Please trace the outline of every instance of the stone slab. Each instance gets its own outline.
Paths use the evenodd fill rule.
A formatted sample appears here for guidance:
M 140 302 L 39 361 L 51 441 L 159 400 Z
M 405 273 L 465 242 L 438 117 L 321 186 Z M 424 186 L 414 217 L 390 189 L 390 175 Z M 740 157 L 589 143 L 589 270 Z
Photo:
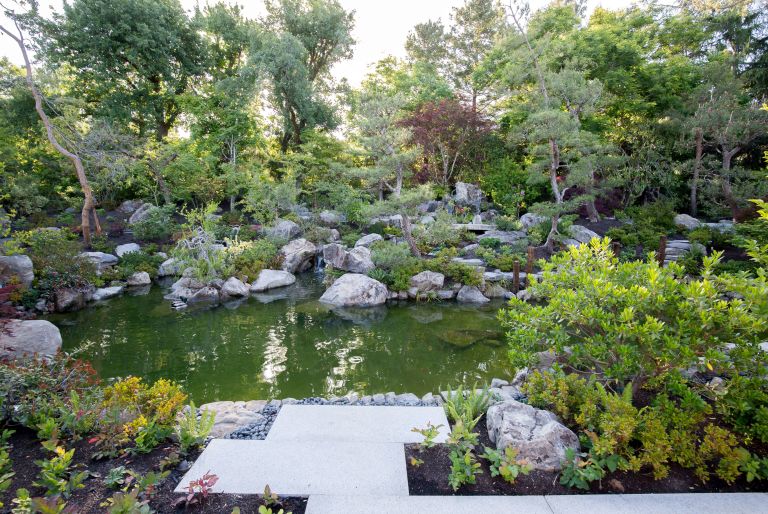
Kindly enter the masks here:
M 208 472 L 220 477 L 212 492 L 239 494 L 262 494 L 267 484 L 276 494 L 292 496 L 305 496 L 317 494 L 334 494 L 380 496 L 408 496 L 408 488 L 404 445 L 396 443 L 380 443 L 292 442 L 215 439 L 207 447 L 176 487 L 176 492 L 183 492 L 190 481 L 198 479 Z
M 691 514 L 751 514 L 768 513 L 768 495 L 764 493 L 680 493 L 676 494 L 643 494 L 547 496 L 546 499 L 554 514 L 635 514 L 658 513 Z
M 391 497 L 331 496 L 314 495 L 309 498 L 306 509 L 306 514 L 404 514 L 423 513 L 456 514 L 479 513 L 507 513 L 552 514 L 544 496 L 425 496 Z
M 289 405 L 281 409 L 266 439 L 268 441 L 317 441 L 403 443 L 419 443 L 423 441 L 423 436 L 412 431 L 413 428 L 425 428 L 429 422 L 434 426 L 443 425 L 439 429 L 439 435 L 435 438 L 435 442 L 444 442 L 449 434 L 449 424 L 443 407 L 348 406 Z

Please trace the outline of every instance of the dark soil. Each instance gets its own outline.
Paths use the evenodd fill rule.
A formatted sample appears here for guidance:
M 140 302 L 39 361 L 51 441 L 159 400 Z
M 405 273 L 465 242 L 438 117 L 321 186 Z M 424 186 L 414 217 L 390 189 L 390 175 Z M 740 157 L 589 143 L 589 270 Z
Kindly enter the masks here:
M 122 457 L 105 460 L 92 460 L 96 448 L 85 439 L 65 445 L 67 449 L 75 449 L 74 459 L 80 471 L 87 470 L 91 475 L 85 482 L 85 488 L 73 492 L 66 505 L 78 514 L 105 513 L 108 509 L 100 505 L 117 492 L 104 486 L 103 479 L 112 468 L 123 466 L 143 475 L 151 471 L 159 471 L 162 461 L 177 451 L 177 447 L 170 445 L 161 446 L 148 454 Z M 242 514 L 255 514 L 262 503 L 261 495 L 214 494 L 202 503 L 186 507 L 177 505 L 178 499 L 184 496 L 173 492 L 184 473 L 174 468 L 169 475 L 158 487 L 150 502 L 151 508 L 159 513 L 171 513 L 192 512 L 196 514 L 229 514 L 235 506 L 239 507 Z M 38 478 L 39 469 L 35 461 L 50 458 L 48 452 L 43 449 L 34 432 L 21 428 L 11 438 L 11 457 L 15 474 L 8 490 L 0 495 L 0 501 L 4 505 L 0 512 L 7 513 L 13 506 L 12 500 L 18 488 L 27 488 L 33 497 L 44 495 L 44 489 L 31 484 Z M 280 508 L 295 514 L 303 514 L 306 504 L 306 498 L 281 498 L 280 503 L 272 508 L 277 512 Z M 188 459 L 193 462 L 197 455 L 189 455 Z
M 499 477 L 491 477 L 488 461 L 480 458 L 482 474 L 478 475 L 474 485 L 464 485 L 459 490 L 454 492 L 448 482 L 450 467 L 449 451 L 446 445 L 437 445 L 431 449 L 421 450 L 419 445 L 407 445 L 406 450 L 406 462 L 410 495 L 541 495 L 631 493 L 675 493 L 698 492 L 768 492 L 768 485 L 767 481 L 748 483 L 743 478 L 730 485 L 715 477 L 705 484 L 700 482 L 694 475 L 692 471 L 676 465 L 671 466 L 669 476 L 661 480 L 655 480 L 650 472 L 617 472 L 610 474 L 599 484 L 595 483 L 590 491 L 569 488 L 559 484 L 560 476 L 558 472 L 533 471 L 528 475 L 521 475 L 514 484 L 509 484 Z M 485 416 L 478 424 L 476 430 L 480 435 L 480 445 L 477 453 L 482 453 L 482 446 L 494 447 L 487 435 Z M 425 462 L 417 467 L 410 464 L 412 456 Z

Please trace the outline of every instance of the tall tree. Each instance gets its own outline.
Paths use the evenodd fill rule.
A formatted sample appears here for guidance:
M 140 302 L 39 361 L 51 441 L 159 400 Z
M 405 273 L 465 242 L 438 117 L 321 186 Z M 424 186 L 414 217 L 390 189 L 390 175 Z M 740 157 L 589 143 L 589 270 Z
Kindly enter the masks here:
M 206 54 L 203 43 L 197 31 L 177 0 L 74 0 L 71 4 L 65 1 L 62 14 L 55 14 L 53 21 L 42 23 L 43 38 L 41 42 L 47 58 L 52 65 L 68 65 L 77 71 L 77 80 L 73 82 L 73 94 L 87 101 L 94 114 L 130 123 L 140 135 L 152 134 L 159 140 L 163 140 L 181 115 L 180 96 L 189 90 L 193 81 L 204 75 Z
M 334 129 L 338 123 L 334 110 L 327 97 L 331 92 L 330 68 L 339 61 L 351 57 L 354 41 L 351 34 L 354 24 L 354 12 L 346 12 L 336 0 L 270 0 L 266 4 L 268 14 L 263 23 L 263 36 L 256 41 L 253 59 L 268 78 L 272 104 L 282 117 L 280 145 L 283 153 L 292 145 L 297 148 L 302 142 L 302 132 L 318 128 Z

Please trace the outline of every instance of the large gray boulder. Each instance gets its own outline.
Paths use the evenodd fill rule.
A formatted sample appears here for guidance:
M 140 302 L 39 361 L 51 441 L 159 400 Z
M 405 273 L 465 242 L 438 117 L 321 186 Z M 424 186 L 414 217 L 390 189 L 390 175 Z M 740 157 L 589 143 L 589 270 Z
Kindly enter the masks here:
M 267 229 L 266 230 L 267 235 L 274 238 L 286 240 L 291 240 L 301 235 L 301 228 L 295 222 L 288 220 L 278 220 L 275 226 Z
M 24 287 L 29 287 L 34 279 L 34 270 L 32 261 L 27 255 L 13 255 L 11 256 L 0 256 L 0 282 L 7 284 L 13 277 L 17 277 L 20 284 Z
M 423 271 L 410 278 L 410 285 L 418 290 L 418 292 L 425 292 L 434 291 L 442 289 L 445 281 L 445 276 L 441 273 L 429 271 Z
M 253 282 L 250 288 L 250 292 L 262 292 L 271 289 L 288 286 L 293 284 L 296 282 L 296 278 L 293 274 L 286 271 L 278 270 L 262 270 L 259 274 L 258 278 Z
M 477 287 L 473 286 L 464 285 L 458 292 L 456 298 L 458 302 L 465 303 L 486 303 L 490 301 Z
M 181 274 L 181 263 L 175 258 L 169 258 L 161 263 L 159 266 L 157 275 L 160 277 L 173 276 L 177 276 Z
M 132 213 L 128 221 L 129 224 L 133 224 L 142 221 L 148 217 L 152 208 L 155 207 L 149 203 L 144 203 Z
M 334 211 L 324 210 L 319 214 L 319 218 L 321 222 L 325 225 L 333 227 L 345 221 L 345 217 L 341 214 Z
M 701 226 L 701 222 L 697 219 L 687 214 L 677 214 L 674 218 L 674 224 L 679 228 L 687 230 L 692 230 Z
M 118 257 L 114 255 L 101 252 L 84 252 L 80 254 L 80 258 L 85 258 L 89 260 L 95 264 L 98 271 L 102 271 L 107 268 L 114 265 L 118 263 Z
M 139 287 L 149 285 L 151 284 L 151 279 L 150 275 L 146 272 L 136 272 L 129 276 L 126 281 L 129 287 Z
M 328 288 L 320 298 L 320 302 L 341 307 L 353 306 L 364 307 L 369 307 L 384 304 L 388 296 L 388 291 L 385 285 L 363 274 L 352 273 L 348 273 L 336 279 L 329 289 Z
M 339 270 L 343 265 L 346 254 L 346 249 L 342 244 L 336 243 L 332 243 L 323 246 L 322 253 L 326 265 Z
M 267 402 L 263 400 L 252 400 L 247 402 L 241 401 L 219 401 L 201 405 L 199 409 L 200 412 L 207 411 L 214 414 L 214 424 L 209 436 L 215 438 L 224 438 L 237 429 L 254 424 L 262 419 L 261 411 Z
M 144 204 L 144 202 L 140 200 L 126 200 L 117 208 L 118 212 L 125 214 L 132 214 Z
M 84 308 L 88 299 L 91 295 L 86 291 L 75 289 L 60 289 L 56 291 L 54 300 L 55 310 L 58 312 L 72 312 Z
M 377 241 L 383 240 L 383 237 L 379 234 L 375 233 L 371 233 L 364 236 L 357 240 L 354 247 L 369 247 Z
M 520 222 L 523 228 L 523 229 L 527 230 L 533 227 L 545 222 L 548 218 L 540 214 L 530 213 L 525 213 L 520 218 Z
M 115 249 L 115 254 L 119 257 L 123 257 L 126 253 L 139 252 L 141 251 L 140 245 L 136 243 L 125 243 L 127 244 L 118 245 Z
M 375 267 L 371 257 L 371 251 L 366 247 L 360 246 L 352 249 L 347 252 L 341 269 L 347 271 L 354 273 L 367 273 L 374 269 Z
M 598 234 L 591 230 L 586 227 L 579 225 L 571 225 L 568 230 L 570 237 L 576 241 L 581 244 L 588 244 L 592 239 L 601 237 Z
M 54 356 L 62 346 L 62 339 L 59 329 L 49 321 L 43 320 L 10 320 L 0 331 L 0 357 L 18 358 L 27 355 Z
M 218 303 L 220 299 L 220 293 L 217 288 L 209 285 L 207 285 L 202 288 L 195 290 L 191 296 L 187 298 L 186 302 L 190 304 L 197 303 Z
M 299 273 L 309 270 L 312 266 L 317 250 L 316 246 L 308 240 L 302 238 L 294 240 L 281 248 L 280 253 L 283 258 L 282 270 L 292 273 Z
M 581 446 L 575 433 L 560 423 L 559 419 L 552 413 L 511 399 L 491 406 L 487 412 L 487 424 L 489 437 L 500 451 L 509 446 L 518 450 L 519 458 L 527 460 L 536 470 L 549 471 L 559 471 L 566 457 L 566 449 L 571 448 L 577 452 Z
M 483 193 L 478 186 L 472 184 L 461 182 L 457 182 L 455 188 L 455 194 L 454 199 L 457 204 L 464 205 L 474 206 L 479 204 L 483 197 Z
M 497 239 L 503 244 L 511 244 L 522 240 L 526 238 L 527 234 L 523 231 L 505 231 L 491 230 L 493 231 L 488 231 L 478 237 L 478 240 L 488 239 L 490 238 Z
M 96 289 L 91 298 L 92 301 L 101 301 L 118 296 L 123 290 L 123 286 L 111 286 L 113 287 L 100 288 Z
M 230 297 L 235 298 L 240 297 L 244 297 L 249 295 L 249 287 L 240 280 L 235 277 L 230 277 L 222 284 L 221 289 L 221 295 L 225 297 Z

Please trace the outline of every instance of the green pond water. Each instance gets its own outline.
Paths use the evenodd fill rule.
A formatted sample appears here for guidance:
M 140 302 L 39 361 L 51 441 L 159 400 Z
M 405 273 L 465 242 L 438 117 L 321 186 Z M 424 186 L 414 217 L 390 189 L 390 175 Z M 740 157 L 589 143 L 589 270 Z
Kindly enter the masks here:
M 82 347 L 81 356 L 89 360 L 104 378 L 134 375 L 150 380 L 169 378 L 181 382 L 197 404 L 209 401 L 343 395 L 352 390 L 365 394 L 393 391 L 421 394 L 438 391 L 441 386 L 481 381 L 505 374 L 507 360 L 503 334 L 495 315 L 503 302 L 496 302 L 483 306 L 462 306 L 452 302 L 387 305 L 378 308 L 331 310 L 317 301 L 323 290 L 319 275 L 302 275 L 296 285 L 253 297 L 238 304 L 208 309 L 173 310 L 161 287 L 154 286 L 148 294 L 115 298 L 73 314 L 50 316 L 50 320 L 60 327 L 66 352 Z

